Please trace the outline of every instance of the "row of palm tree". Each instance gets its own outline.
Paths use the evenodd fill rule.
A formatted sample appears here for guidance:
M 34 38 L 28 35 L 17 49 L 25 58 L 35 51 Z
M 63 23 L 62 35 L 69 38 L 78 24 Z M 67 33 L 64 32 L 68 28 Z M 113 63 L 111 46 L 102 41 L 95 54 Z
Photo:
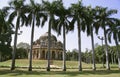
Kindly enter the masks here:
M 43 27 L 45 22 L 48 20 L 48 58 L 47 71 L 50 71 L 50 55 L 51 33 L 51 29 L 55 30 L 58 34 L 59 35 L 61 35 L 61 31 L 63 30 L 63 71 L 66 71 L 66 61 L 65 63 L 66 57 L 66 33 L 72 30 L 73 30 L 77 23 L 78 34 L 78 38 L 79 60 L 78 64 L 79 71 L 82 71 L 81 51 L 81 31 L 86 32 L 87 32 L 88 37 L 89 35 L 91 36 L 92 48 L 92 52 L 93 70 L 96 70 L 95 59 L 94 42 L 94 38 L 93 31 L 95 31 L 97 35 L 99 31 L 100 26 L 103 29 L 104 33 L 105 42 L 106 48 L 106 66 L 107 70 L 110 70 L 110 68 L 108 54 L 108 45 L 107 43 L 108 37 L 111 38 L 111 33 L 113 33 L 114 39 L 117 46 L 118 46 L 120 39 L 120 23 L 119 19 L 114 18 L 110 17 L 113 13 L 114 14 L 118 12 L 115 10 L 108 10 L 107 8 L 96 6 L 98 7 L 92 8 L 89 6 L 87 7 L 82 5 L 82 1 L 78 1 L 78 3 L 74 4 L 72 4 L 67 10 L 64 6 L 62 2 L 62 0 L 58 0 L 51 2 L 42 0 L 42 4 L 35 3 L 34 0 L 30 0 L 30 4 L 24 4 L 25 2 L 25 0 L 14 0 L 9 3 L 10 6 L 4 8 L 4 10 L 11 10 L 9 16 L 9 22 L 14 22 L 12 21 L 16 18 L 15 34 L 14 41 L 14 46 L 12 59 L 11 70 L 14 70 L 15 68 L 15 58 L 16 50 L 17 38 L 18 30 L 21 26 L 26 25 L 26 26 L 30 25 L 32 26 L 31 35 L 31 46 L 29 56 L 30 54 L 29 63 L 29 71 L 32 71 L 32 50 L 34 33 L 34 29 L 35 25 L 39 27 L 39 26 Z M 120 68 L 120 53 L 118 49 L 118 56 L 119 70 Z

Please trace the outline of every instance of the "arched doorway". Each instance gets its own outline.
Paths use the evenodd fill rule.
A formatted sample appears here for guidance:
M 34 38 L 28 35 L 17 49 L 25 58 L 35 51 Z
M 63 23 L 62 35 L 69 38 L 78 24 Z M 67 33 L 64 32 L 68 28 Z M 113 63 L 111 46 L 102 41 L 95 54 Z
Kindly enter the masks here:
M 43 49 L 42 54 L 41 56 L 43 57 L 40 58 L 45 59 L 45 51 Z
M 55 57 L 55 51 L 52 51 L 52 58 L 54 61 Z

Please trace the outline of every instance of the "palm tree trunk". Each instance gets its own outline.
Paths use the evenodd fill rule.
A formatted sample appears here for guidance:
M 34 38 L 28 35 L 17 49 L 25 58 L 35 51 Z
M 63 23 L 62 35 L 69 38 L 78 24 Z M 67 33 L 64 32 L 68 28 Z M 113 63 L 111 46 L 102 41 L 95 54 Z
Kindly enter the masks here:
M 103 61 L 102 60 L 103 64 L 103 68 L 105 68 L 104 63 L 104 52 L 103 41 L 104 40 L 102 36 L 102 40 L 101 38 L 102 42 L 102 50 L 103 54 L 102 55 L 102 59 Z
M 116 64 L 116 54 L 114 52 L 114 64 Z
M 16 23 L 15 35 L 14 38 L 14 46 L 12 54 L 12 59 L 11 70 L 14 70 L 15 68 L 15 63 L 16 51 L 17 38 L 17 36 L 19 25 L 19 16 Z
M 112 54 L 113 56 L 112 52 L 112 50 L 110 55 L 111 57 L 111 64 L 113 64 L 113 63 L 112 56 L 113 58 Z
M 66 71 L 66 46 L 65 48 L 66 44 L 66 37 L 65 30 L 65 26 L 63 26 L 63 71 Z
M 81 28 L 78 22 L 78 43 L 79 53 L 78 57 L 79 57 L 78 61 L 79 59 L 78 65 L 79 67 L 79 71 L 82 71 L 82 67 L 81 54 Z
M 0 51 L 0 62 L 2 62 L 2 53 Z
M 111 56 L 112 60 L 112 64 L 114 64 L 114 53 L 112 53 L 112 58 Z
M 108 46 L 107 42 L 106 31 L 105 26 L 104 28 L 104 34 L 105 42 L 105 46 L 106 58 L 106 69 L 109 70 L 110 70 L 109 60 L 108 55 Z
M 34 27 L 35 17 L 33 16 L 32 28 L 31 33 L 31 44 L 30 51 L 29 55 L 30 53 L 29 63 L 29 67 L 28 71 L 32 71 L 32 52 L 33 44 L 34 32 Z
M 47 67 L 47 71 L 50 71 L 50 51 L 51 39 L 51 22 L 49 20 L 48 32 L 48 51 L 47 55 L 48 53 L 47 60 L 48 58 Z
M 92 67 L 95 72 L 96 69 L 95 61 L 95 57 L 94 44 L 94 37 L 93 39 L 94 35 L 93 37 L 93 31 L 92 26 L 90 30 L 91 30 L 91 36 L 92 48 L 92 57 L 93 67 Z
M 117 49 L 117 53 L 118 59 L 118 67 L 120 71 L 120 54 L 119 49 L 119 45 L 117 41 L 117 38 L 115 41 Z

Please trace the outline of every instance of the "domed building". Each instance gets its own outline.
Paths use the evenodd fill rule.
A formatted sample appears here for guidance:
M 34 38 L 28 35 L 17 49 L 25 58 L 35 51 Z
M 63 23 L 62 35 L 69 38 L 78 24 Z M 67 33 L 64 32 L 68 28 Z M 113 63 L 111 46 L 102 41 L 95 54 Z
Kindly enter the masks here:
M 34 40 L 32 53 L 33 54 L 32 58 L 35 59 L 47 59 L 48 44 L 48 32 L 47 32 L 41 36 L 40 37 L 40 38 L 35 41 Z M 62 54 L 63 50 L 62 47 L 63 49 L 63 44 L 59 41 L 57 39 L 54 35 L 51 34 L 51 41 L 50 48 L 51 46 L 50 54 L 50 58 L 53 60 L 61 60 L 62 58 Z

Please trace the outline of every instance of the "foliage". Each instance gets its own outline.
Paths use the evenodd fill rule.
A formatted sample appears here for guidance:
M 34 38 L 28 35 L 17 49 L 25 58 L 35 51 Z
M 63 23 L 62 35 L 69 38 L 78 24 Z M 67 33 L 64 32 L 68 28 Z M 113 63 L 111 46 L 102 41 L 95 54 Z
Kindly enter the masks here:
M 110 49 L 110 61 L 113 65 L 114 64 L 118 63 L 118 58 L 117 53 L 118 55 L 117 50 L 117 46 L 111 46 Z M 120 50 L 120 46 L 118 46 L 119 51 Z
M 104 65 L 106 60 L 105 57 L 105 45 L 103 45 L 103 47 L 99 45 L 95 48 L 95 59 L 96 63 L 104 63 Z M 110 46 L 108 47 L 109 53 L 108 52 L 109 56 L 108 54 L 109 58 L 109 62 L 112 64 L 114 64 L 118 63 L 117 58 L 118 60 L 117 53 L 117 47 L 115 46 Z M 71 51 L 67 51 L 66 56 L 66 60 L 71 61 L 78 61 L 78 50 L 74 49 Z M 86 63 L 92 63 L 92 51 L 87 49 L 86 50 L 85 52 L 82 52 L 82 61 Z M 119 45 L 119 49 L 120 51 L 120 47 Z
M 12 50 L 11 46 L 5 45 L 0 45 L 0 62 L 3 61 L 5 61 L 11 59 L 12 55 L 11 57 Z
M 30 45 L 27 43 L 19 42 L 21 43 L 17 44 L 17 48 L 29 49 L 30 49 Z
M 6 25 L 5 16 L 4 12 L 0 9 L 0 34 L 6 31 L 7 27 Z
M 67 53 L 66 51 L 66 60 L 73 61 L 78 61 L 78 52 L 73 50 L 72 52 L 68 51 Z
M 28 49 L 20 48 L 19 48 L 15 51 L 17 51 L 16 54 L 16 59 L 23 59 L 28 58 Z
M 10 36 L 14 33 L 13 32 L 11 28 L 10 26 L 9 28 L 7 28 L 6 32 L 1 34 L 0 37 L 0 61 L 4 61 L 10 59 L 11 59 L 12 48 L 11 45 L 12 37 Z

